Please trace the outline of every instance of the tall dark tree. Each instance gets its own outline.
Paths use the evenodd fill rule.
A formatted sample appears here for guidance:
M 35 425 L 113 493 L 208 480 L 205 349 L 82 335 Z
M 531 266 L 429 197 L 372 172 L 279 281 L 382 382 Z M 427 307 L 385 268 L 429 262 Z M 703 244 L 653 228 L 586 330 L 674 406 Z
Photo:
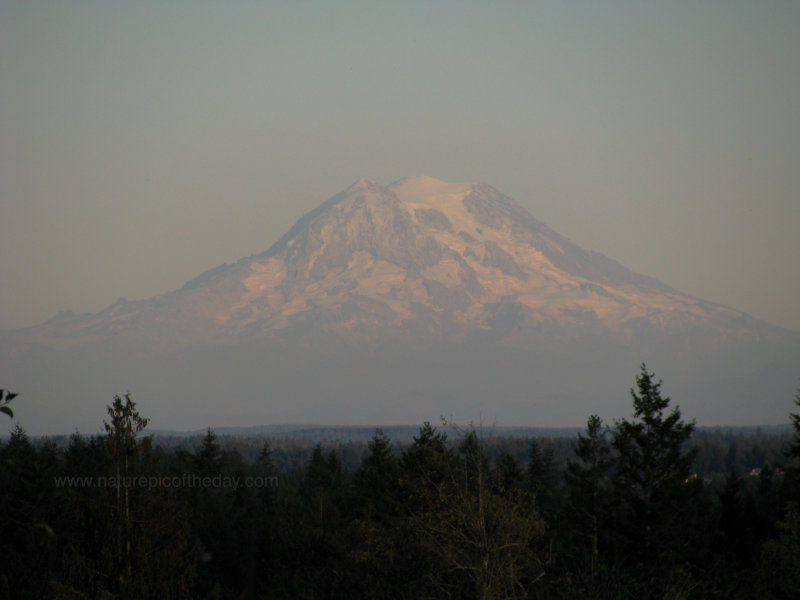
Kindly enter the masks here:
M 307 515 L 312 526 L 317 529 L 324 535 L 332 533 L 338 527 L 342 515 L 344 492 L 344 474 L 341 461 L 335 450 L 324 451 L 320 443 L 313 448 L 302 487 L 302 492 L 308 504 L 309 511 Z
M 378 428 L 368 445 L 358 469 L 354 472 L 352 490 L 355 515 L 348 528 L 348 541 L 354 572 L 357 576 L 359 595 L 366 598 L 401 598 L 408 581 L 398 573 L 403 570 L 403 545 L 408 540 L 401 537 L 405 524 L 400 517 L 401 501 L 398 494 L 399 476 L 399 465 L 388 437 Z
M 278 475 L 278 470 L 273 459 L 273 450 L 269 443 L 265 441 L 257 459 L 255 476 L 263 478 L 264 484 L 259 493 L 263 505 L 270 513 L 274 513 L 274 506 L 277 497 Z
M 639 592 L 647 596 L 684 593 L 693 583 L 683 568 L 687 541 L 691 534 L 692 512 L 696 507 L 691 496 L 696 487 L 689 485 L 696 451 L 688 448 L 687 444 L 695 428 L 694 422 L 684 423 L 678 406 L 669 411 L 670 399 L 661 395 L 661 383 L 642 363 L 640 373 L 636 379 L 637 389 L 631 390 L 634 412 L 633 421 L 623 419 L 615 423 L 611 444 L 618 454 L 614 481 L 619 501 L 618 526 L 620 559 L 629 567 L 629 571 L 640 586 Z
M 720 552 L 724 551 L 727 555 L 726 560 L 738 568 L 749 567 L 749 558 L 752 553 L 753 545 L 749 539 L 749 529 L 745 515 L 745 508 L 743 498 L 743 479 L 731 471 L 726 477 L 723 487 L 717 494 L 719 519 L 717 534 L 720 538 L 721 545 Z
M 127 590 L 133 577 L 133 569 L 134 555 L 133 551 L 134 521 L 132 510 L 132 497 L 139 495 L 129 482 L 142 473 L 143 451 L 149 450 L 151 441 L 149 438 L 139 439 L 139 435 L 147 425 L 148 419 L 140 416 L 130 395 L 126 395 L 124 403 L 121 397 L 115 396 L 112 406 L 108 407 L 109 421 L 104 422 L 107 438 L 107 448 L 111 463 L 111 473 L 116 482 L 114 494 L 112 535 L 115 547 L 111 553 L 115 560 L 110 565 L 110 585 L 122 591 Z
M 435 488 L 448 473 L 453 456 L 452 452 L 447 443 L 447 434 L 433 426 L 429 422 L 425 422 L 419 431 L 419 435 L 413 438 L 413 443 L 403 451 L 400 460 L 401 476 L 405 484 L 418 484 L 430 488 Z
M 758 573 L 759 587 L 756 597 L 767 598 L 800 598 L 800 506 L 792 502 L 789 507 L 784 517 L 777 523 L 778 535 L 766 541 L 761 550 L 760 568 Z
M 532 439 L 530 447 L 529 460 L 526 471 L 530 490 L 534 496 L 537 509 L 547 515 L 554 509 L 557 499 L 557 491 L 559 474 L 555 463 L 553 449 L 550 443 Z
M 193 462 L 199 474 L 215 476 L 220 474 L 222 469 L 224 456 L 223 451 L 218 441 L 216 433 L 209 427 L 202 441 L 200 448 L 193 456 Z
M 163 475 L 157 470 L 152 449 L 152 438 L 140 436 L 149 421 L 140 415 L 129 394 L 124 397 L 116 396 L 108 410 L 108 419 L 105 423 L 106 433 L 99 447 L 102 453 L 101 471 L 94 480 L 96 488 L 79 489 L 73 497 L 75 514 L 83 534 L 70 541 L 64 551 L 63 566 L 65 573 L 64 582 L 59 591 L 63 596 L 114 597 L 129 599 L 147 597 L 186 598 L 194 575 L 196 553 L 192 545 L 186 508 L 173 490 L 161 485 Z
M 399 474 L 399 465 L 392 449 L 390 440 L 379 428 L 368 444 L 367 448 L 368 452 L 363 458 L 360 467 L 355 471 L 353 479 L 354 485 L 353 489 L 357 503 L 365 511 L 389 515 L 393 511 L 394 495 Z
M 348 587 L 352 583 L 348 576 L 346 551 L 343 540 L 347 493 L 346 476 L 339 456 L 334 449 L 326 451 L 318 443 L 313 449 L 297 494 L 285 496 L 283 506 L 286 518 L 279 532 L 283 565 L 288 576 L 280 595 L 284 597 L 333 598 L 343 598 L 352 596 Z
M 447 433 L 425 422 L 409 446 L 403 449 L 399 461 L 398 495 L 404 500 L 399 507 L 397 537 L 406 540 L 395 564 L 396 572 L 405 582 L 400 586 L 404 598 L 425 597 L 434 597 L 442 591 L 437 587 L 443 573 L 446 569 L 437 550 L 431 546 L 426 527 L 426 517 L 437 513 L 439 505 L 439 491 L 452 469 L 455 458 L 454 451 L 447 442 Z
M 46 597 L 51 593 L 49 587 L 57 567 L 57 532 L 61 532 L 61 523 L 57 522 L 58 508 L 61 499 L 59 490 L 53 490 L 53 479 L 57 466 L 56 450 L 52 444 L 45 444 L 38 447 L 31 443 L 25 431 L 17 424 L 7 443 L 0 442 L 0 599 L 11 598 L 30 599 Z
M 760 528 L 775 534 L 767 537 L 761 549 L 759 576 L 760 590 L 762 597 L 793 598 L 800 596 L 800 413 L 790 413 L 790 420 L 793 431 L 792 436 L 785 454 L 788 461 L 785 480 L 781 488 L 782 506 L 778 506 L 778 499 L 776 494 L 775 473 L 767 464 L 759 472 L 759 488 L 755 504 L 761 523 L 767 525 Z M 794 397 L 794 403 L 800 410 L 800 389 Z M 778 519 L 779 510 L 784 514 Z
M 493 488 L 497 494 L 503 494 L 514 490 L 521 491 L 525 488 L 525 473 L 521 467 L 518 460 L 505 449 L 500 454 L 496 461 L 492 475 Z
M 233 597 L 241 592 L 242 569 L 243 563 L 239 554 L 239 533 L 236 520 L 237 513 L 234 509 L 234 490 L 222 486 L 222 477 L 228 475 L 224 452 L 213 429 L 208 427 L 199 447 L 192 453 L 180 455 L 184 462 L 198 478 L 198 482 L 206 481 L 211 483 L 192 486 L 187 490 L 193 509 L 193 528 L 202 547 L 203 559 L 198 567 L 195 585 L 196 592 L 201 595 L 217 595 L 221 598 Z
M 574 449 L 576 459 L 568 460 L 565 476 L 569 492 L 569 501 L 566 506 L 565 524 L 570 534 L 573 546 L 567 551 L 578 552 L 578 556 L 572 556 L 571 561 L 583 582 L 583 589 L 588 597 L 596 597 L 599 593 L 601 535 L 606 533 L 611 514 L 612 497 L 609 475 L 613 462 L 605 428 L 599 416 L 593 414 L 588 420 L 585 435 L 579 434 Z

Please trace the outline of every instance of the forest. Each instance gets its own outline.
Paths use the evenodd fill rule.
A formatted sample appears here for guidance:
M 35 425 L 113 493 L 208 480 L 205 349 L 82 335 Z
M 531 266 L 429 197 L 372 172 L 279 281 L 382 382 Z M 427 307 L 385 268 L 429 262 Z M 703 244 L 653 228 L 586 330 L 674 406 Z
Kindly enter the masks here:
M 661 382 L 642 364 L 631 394 L 632 416 L 607 424 L 597 415 L 588 416 L 585 430 L 571 437 L 502 437 L 477 424 L 424 423 L 410 442 L 399 444 L 377 429 L 368 442 L 298 442 L 218 436 L 211 428 L 201 437 L 157 442 L 130 395 L 115 396 L 107 411 L 103 435 L 32 439 L 18 424 L 0 446 L 0 598 L 108 599 L 429 598 L 487 599 L 514 598 L 800 598 L 800 416 L 787 401 L 787 433 L 696 428 L 661 391 Z M 793 401 L 800 414 L 800 391 Z

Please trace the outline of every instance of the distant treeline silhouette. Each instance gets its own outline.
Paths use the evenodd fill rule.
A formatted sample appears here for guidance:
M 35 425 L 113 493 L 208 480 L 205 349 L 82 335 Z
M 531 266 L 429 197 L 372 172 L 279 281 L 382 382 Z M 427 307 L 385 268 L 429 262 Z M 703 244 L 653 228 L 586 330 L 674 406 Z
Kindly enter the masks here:
M 278 434 L 271 442 L 255 436 L 219 436 L 210 428 L 202 436 L 145 436 L 147 424 L 129 395 L 112 399 L 103 435 L 33 440 L 18 426 L 0 446 L 0 598 L 483 598 L 791 598 L 800 596 L 800 419 L 792 413 L 786 432 L 697 429 L 660 392 L 660 381 L 643 365 L 631 392 L 633 416 L 606 425 L 598 415 L 589 416 L 585 430 L 568 437 L 503 436 L 480 426 L 424 423 L 411 438 L 399 444 L 379 429 L 367 440 L 329 442 Z

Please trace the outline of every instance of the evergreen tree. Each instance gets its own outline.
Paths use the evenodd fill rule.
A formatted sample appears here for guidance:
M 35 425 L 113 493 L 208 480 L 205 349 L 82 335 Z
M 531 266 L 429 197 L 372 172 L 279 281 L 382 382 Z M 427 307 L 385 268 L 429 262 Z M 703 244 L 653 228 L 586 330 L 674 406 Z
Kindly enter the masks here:
M 398 463 L 397 497 L 403 500 L 397 504 L 398 516 L 392 538 L 395 545 L 395 553 L 392 558 L 395 575 L 394 590 L 399 598 L 435 597 L 440 590 L 436 589 L 435 583 L 446 568 L 442 565 L 440 556 L 431 545 L 426 535 L 424 515 L 433 515 L 438 508 L 439 488 L 451 469 L 454 455 L 447 442 L 447 434 L 428 423 L 424 422 L 411 444 L 402 450 Z
M 265 441 L 257 459 L 255 476 L 263 478 L 265 484 L 259 494 L 263 505 L 270 513 L 274 513 L 275 505 L 277 497 L 278 470 L 273 459 L 273 451 L 269 443 Z
M 308 503 L 310 524 L 324 536 L 335 531 L 339 525 L 343 506 L 342 501 L 344 497 L 344 475 L 341 462 L 336 452 L 332 449 L 325 454 L 320 443 L 314 447 L 307 469 L 301 492 Z
M 691 577 L 685 573 L 686 547 L 697 499 L 691 496 L 697 489 L 689 485 L 695 452 L 686 448 L 695 427 L 694 422 L 684 424 L 678 407 L 667 413 L 671 399 L 661 396 L 661 381 L 656 381 L 643 363 L 637 380 L 637 391 L 631 390 L 635 419 L 616 421 L 611 444 L 618 454 L 614 481 L 619 502 L 618 525 L 620 558 L 629 568 L 629 572 L 640 586 L 639 592 L 645 596 L 683 593 L 686 586 L 691 585 Z
M 795 599 L 800 597 L 800 507 L 794 503 L 789 506 L 783 519 L 777 523 L 778 535 L 765 543 L 761 552 L 761 560 L 759 572 L 759 585 L 758 596 L 764 598 L 778 598 Z
M 17 424 L 6 444 L 0 443 L 0 599 L 35 599 L 48 596 L 50 583 L 57 571 L 57 532 L 61 531 L 60 507 L 60 492 L 53 489 L 53 479 L 57 466 L 56 449 L 51 443 L 36 448 L 30 441 L 25 431 Z
M 500 494 L 515 491 L 522 491 L 525 484 L 525 473 L 521 467 L 518 460 L 506 450 L 503 450 L 497 459 L 492 475 L 493 487 L 494 492 Z
M 529 460 L 526 471 L 530 490 L 534 497 L 537 509 L 548 515 L 554 509 L 557 501 L 558 472 L 555 464 L 552 445 L 548 443 L 542 443 L 532 438 L 530 446 Z
M 727 475 L 723 487 L 717 494 L 719 510 L 718 533 L 721 537 L 720 552 L 724 551 L 727 555 L 726 560 L 733 563 L 736 568 L 744 568 L 749 566 L 749 556 L 752 552 L 752 545 L 749 539 L 749 531 L 743 499 L 743 480 L 733 472 Z
M 129 588 L 133 575 L 133 547 L 134 519 L 132 513 L 132 496 L 139 496 L 129 482 L 142 472 L 141 468 L 142 450 L 150 448 L 150 439 L 139 440 L 138 435 L 146 426 L 149 420 L 140 416 L 129 395 L 125 395 L 125 404 L 119 396 L 115 397 L 112 406 L 107 408 L 110 421 L 104 421 L 107 438 L 107 445 L 113 476 L 116 482 L 114 504 L 112 508 L 113 524 L 112 534 L 115 542 L 111 554 L 115 559 L 109 566 L 109 583 L 112 589 L 117 589 L 121 592 Z
M 312 598 L 345 598 L 351 595 L 348 587 L 353 582 L 348 576 L 346 553 L 343 536 L 346 510 L 346 479 L 340 459 L 335 450 L 325 452 L 321 444 L 317 444 L 313 449 L 296 496 L 284 496 L 285 521 L 279 533 L 282 552 L 282 563 L 288 577 L 280 594 L 285 597 Z
M 406 485 L 416 484 L 434 490 L 447 474 L 453 455 L 447 444 L 447 436 L 445 432 L 439 431 L 426 421 L 420 429 L 418 436 L 414 436 L 412 444 L 403 451 L 400 459 L 401 475 Z
M 726 477 L 722 488 L 717 492 L 716 527 L 710 530 L 709 536 L 710 552 L 712 556 L 708 587 L 714 591 L 716 596 L 728 598 L 751 597 L 753 593 L 752 584 L 752 568 L 758 546 L 752 539 L 752 515 L 746 510 L 745 499 L 744 480 L 731 470 Z
M 404 525 L 399 517 L 400 501 L 398 497 L 399 475 L 399 463 L 392 450 L 390 441 L 379 428 L 367 445 L 367 450 L 358 469 L 353 473 L 353 505 L 355 509 L 355 518 L 349 525 L 347 542 L 352 558 L 359 596 L 366 598 L 400 598 L 408 582 L 397 574 L 402 568 L 404 539 L 399 535 Z
M 275 566 L 277 558 L 272 555 L 271 529 L 274 506 L 264 502 L 272 490 L 256 490 L 243 484 L 248 476 L 262 476 L 270 469 L 269 446 L 263 447 L 256 467 L 247 467 L 237 449 L 223 449 L 214 430 L 209 427 L 198 448 L 191 454 L 183 453 L 181 457 L 184 463 L 192 466 L 197 476 L 202 478 L 202 485 L 189 489 L 193 512 L 194 529 L 202 547 L 203 559 L 197 570 L 195 593 L 202 597 L 211 597 L 223 599 L 256 598 L 274 575 L 274 567 L 272 572 L 265 570 L 264 566 Z
M 198 474 L 215 476 L 221 474 L 223 463 L 223 451 L 217 439 L 216 433 L 209 427 L 201 443 L 200 449 L 193 455 L 193 462 Z
M 367 445 L 368 453 L 363 458 L 360 466 L 354 474 L 353 481 L 357 503 L 362 507 L 362 511 L 366 511 L 388 515 L 392 511 L 395 500 L 394 495 L 399 474 L 399 467 L 398 462 L 392 450 L 390 441 L 379 428 Z
M 574 448 L 576 459 L 567 461 L 566 480 L 569 492 L 569 501 L 566 508 L 565 521 L 572 547 L 567 550 L 574 569 L 583 583 L 580 587 L 587 597 L 596 597 L 600 594 L 601 548 L 601 538 L 607 534 L 608 522 L 612 514 L 611 507 L 613 498 L 610 487 L 609 474 L 613 462 L 603 423 L 599 416 L 593 415 L 588 419 L 585 436 L 580 434 Z
M 66 545 L 63 555 L 64 583 L 58 587 L 57 595 L 67 597 L 83 594 L 92 597 L 104 597 L 109 595 L 123 599 L 158 597 L 168 599 L 187 598 L 194 573 L 196 552 L 191 543 L 187 509 L 174 491 L 159 484 L 164 474 L 157 472 L 152 448 L 152 438 L 139 436 L 149 420 L 141 417 L 129 395 L 123 398 L 116 396 L 108 410 L 109 420 L 104 422 L 106 434 L 98 448 L 102 453 L 102 470 L 95 479 L 97 489 L 78 489 L 73 496 L 75 516 L 82 532 Z

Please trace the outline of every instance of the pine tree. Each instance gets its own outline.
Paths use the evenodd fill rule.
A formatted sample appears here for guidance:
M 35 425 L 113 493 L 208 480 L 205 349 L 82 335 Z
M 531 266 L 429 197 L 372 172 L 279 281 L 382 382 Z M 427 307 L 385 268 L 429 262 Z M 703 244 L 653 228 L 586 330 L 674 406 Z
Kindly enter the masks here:
M 123 404 L 121 397 L 116 396 L 112 405 L 107 409 L 110 420 L 104 422 L 107 438 L 107 447 L 111 462 L 113 476 L 116 480 L 114 513 L 116 545 L 113 554 L 118 562 L 111 565 L 111 586 L 121 591 L 127 589 L 133 574 L 133 532 L 134 524 L 132 516 L 131 497 L 135 492 L 128 482 L 141 473 L 140 467 L 141 451 L 150 447 L 150 439 L 140 440 L 136 438 L 147 425 L 149 420 L 140 416 L 128 393 Z
M 777 523 L 778 535 L 764 543 L 761 552 L 761 561 L 758 573 L 759 587 L 757 597 L 768 598 L 800 598 L 800 506 L 791 503 L 783 519 Z
M 163 475 L 157 471 L 152 448 L 152 438 L 140 436 L 149 421 L 141 416 L 128 393 L 123 398 L 116 396 L 108 411 L 109 420 L 105 421 L 106 434 L 97 448 L 102 452 L 102 470 L 96 477 L 97 489 L 77 489 L 73 495 L 74 511 L 83 533 L 67 543 L 62 561 L 65 574 L 59 593 L 66 596 L 82 594 L 92 597 L 110 596 L 126 599 L 149 597 L 172 598 L 187 597 L 197 558 L 190 534 L 187 508 L 173 489 L 159 486 Z
M 393 509 L 395 491 L 399 474 L 399 468 L 397 460 L 393 453 L 390 441 L 379 428 L 368 444 L 368 454 L 363 457 L 360 467 L 354 474 L 353 481 L 357 504 L 361 506 L 362 510 L 388 515 Z
M 628 489 L 629 495 L 645 510 L 655 502 L 660 492 L 670 487 L 682 484 L 690 475 L 695 453 L 685 447 L 695 428 L 694 423 L 683 423 L 678 406 L 665 415 L 671 399 L 661 397 L 660 388 L 662 381 L 653 382 L 653 373 L 647 373 L 646 365 L 642 364 L 640 376 L 636 379 L 638 392 L 631 390 L 635 421 L 623 419 L 617 423 L 613 436 L 613 445 L 618 453 L 617 481 Z
M 363 456 L 360 466 L 353 474 L 352 503 L 356 517 L 349 523 L 347 547 L 352 558 L 354 579 L 357 583 L 358 595 L 365 598 L 399 598 L 407 585 L 407 580 L 399 575 L 404 558 L 404 545 L 408 541 L 401 536 L 405 525 L 400 516 L 401 501 L 398 496 L 399 484 L 399 464 L 392 450 L 390 441 L 379 428 L 368 444 L 367 453 Z
M 197 569 L 196 588 L 199 593 L 205 594 L 217 589 L 224 595 L 232 596 L 239 593 L 244 579 L 243 571 L 246 565 L 241 550 L 251 531 L 247 529 L 242 532 L 241 513 L 235 503 L 237 491 L 228 487 L 214 485 L 215 481 L 222 482 L 222 478 L 231 475 L 229 462 L 232 456 L 224 452 L 213 429 L 209 427 L 194 454 L 184 455 L 185 459 L 199 477 L 210 478 L 211 484 L 191 488 L 188 492 L 193 508 L 194 529 L 202 546 L 204 559 Z
M 436 429 L 429 422 L 425 422 L 419 431 L 419 435 L 413 438 L 413 443 L 403 451 L 400 460 L 401 476 L 405 485 L 420 486 L 433 489 L 442 481 L 449 469 L 453 457 L 452 452 L 447 445 L 447 434 Z
M 50 581 L 57 567 L 57 533 L 61 533 L 62 520 L 60 508 L 61 492 L 53 489 L 53 476 L 56 471 L 57 460 L 55 447 L 51 444 L 37 446 L 31 443 L 24 429 L 17 425 L 12 431 L 7 443 L 0 442 L 0 598 L 29 599 L 48 597 Z
M 216 433 L 209 427 L 201 443 L 201 447 L 193 457 L 194 464 L 199 474 L 215 476 L 220 474 L 222 468 L 223 458 L 223 451 L 217 439 Z
M 286 597 L 335 598 L 348 596 L 346 588 L 350 583 L 343 538 L 346 504 L 346 479 L 340 458 L 335 450 L 325 451 L 321 444 L 316 444 L 307 463 L 297 497 L 286 497 L 285 520 L 279 533 L 284 565 L 289 574 L 289 581 L 285 582 L 286 589 L 281 594 Z
M 493 490 L 499 494 L 504 494 L 513 490 L 522 491 L 525 483 L 525 474 L 517 459 L 507 451 L 503 450 L 498 457 L 492 474 Z
M 695 427 L 694 422 L 684 424 L 678 406 L 667 413 L 671 399 L 661 396 L 661 381 L 656 381 L 643 363 L 637 380 L 637 391 L 631 390 L 634 412 L 634 421 L 623 419 L 615 423 L 612 445 L 618 454 L 614 481 L 619 502 L 618 524 L 620 557 L 640 584 L 642 594 L 679 593 L 688 582 L 688 577 L 681 572 L 692 511 L 697 507 L 691 494 L 697 489 L 689 485 L 696 451 L 686 448 Z
M 532 438 L 530 448 L 529 460 L 526 471 L 530 490 L 534 496 L 537 509 L 545 514 L 550 514 L 555 507 L 557 496 L 558 474 L 553 455 L 553 447 L 548 443 L 542 443 Z
M 581 571 L 586 581 L 586 590 L 596 590 L 600 564 L 601 537 L 606 531 L 611 512 L 612 497 L 610 488 L 609 475 L 613 462 L 603 423 L 599 416 L 593 414 L 587 422 L 586 436 L 579 434 L 574 450 L 577 460 L 568 460 L 567 465 L 566 479 L 569 492 L 569 500 L 566 517 L 567 525 L 571 531 L 580 554 L 578 561 L 589 565 Z
M 425 422 L 409 446 L 403 449 L 399 461 L 398 496 L 404 500 L 400 505 L 395 538 L 402 541 L 403 551 L 399 553 L 394 564 L 396 574 L 403 580 L 396 588 L 402 590 L 401 598 L 434 597 L 442 591 L 436 586 L 447 568 L 443 563 L 439 552 L 433 547 L 427 534 L 427 524 L 438 513 L 440 500 L 439 490 L 453 467 L 455 456 L 447 441 L 447 433 Z

